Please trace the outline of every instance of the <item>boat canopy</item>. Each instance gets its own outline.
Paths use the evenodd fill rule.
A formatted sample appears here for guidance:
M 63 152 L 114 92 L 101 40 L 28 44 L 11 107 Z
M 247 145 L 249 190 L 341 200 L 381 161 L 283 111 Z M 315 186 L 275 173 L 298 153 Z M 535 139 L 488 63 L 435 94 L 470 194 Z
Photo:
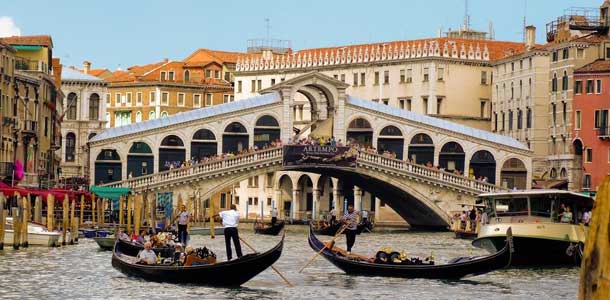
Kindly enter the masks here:
M 94 186 L 90 189 L 91 193 L 92 193 L 100 197 L 101 198 L 105 198 L 114 200 L 118 201 L 118 199 L 122 196 L 129 194 L 132 191 L 128 188 L 124 187 L 108 187 Z

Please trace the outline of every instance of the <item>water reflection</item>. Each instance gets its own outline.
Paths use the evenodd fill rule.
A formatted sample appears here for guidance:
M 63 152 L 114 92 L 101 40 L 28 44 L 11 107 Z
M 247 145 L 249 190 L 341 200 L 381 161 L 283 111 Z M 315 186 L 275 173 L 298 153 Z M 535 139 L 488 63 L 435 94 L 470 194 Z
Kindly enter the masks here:
M 351 276 L 346 275 L 321 257 L 301 273 L 297 272 L 315 253 L 308 247 L 305 227 L 291 228 L 286 240 L 284 253 L 275 265 L 296 287 L 289 288 L 272 270 L 266 270 L 243 287 L 234 289 L 155 283 L 125 276 L 111 267 L 111 252 L 99 251 L 94 241 L 83 239 L 79 245 L 57 248 L 31 248 L 19 251 L 7 250 L 0 252 L 0 298 L 15 299 L 180 299 L 188 298 L 223 299 L 310 299 L 315 298 L 338 299 L 475 299 L 575 299 L 578 281 L 578 268 L 537 269 L 515 269 L 503 270 L 480 276 L 476 276 L 457 281 Z M 397 234 L 367 234 L 359 236 L 354 251 L 372 256 L 381 246 L 389 246 L 399 251 L 404 250 L 410 255 L 429 255 L 432 250 L 439 264 L 457 256 L 486 254 L 471 246 L 469 241 L 453 239 L 451 233 L 413 232 Z M 193 236 L 193 242 L 196 247 L 206 245 L 217 253 L 220 260 L 225 260 L 224 238 L 211 239 L 201 236 Z M 260 251 L 265 251 L 277 243 L 278 237 L 259 236 L 242 231 L 242 237 Z M 344 246 L 344 240 L 339 240 L 338 245 Z

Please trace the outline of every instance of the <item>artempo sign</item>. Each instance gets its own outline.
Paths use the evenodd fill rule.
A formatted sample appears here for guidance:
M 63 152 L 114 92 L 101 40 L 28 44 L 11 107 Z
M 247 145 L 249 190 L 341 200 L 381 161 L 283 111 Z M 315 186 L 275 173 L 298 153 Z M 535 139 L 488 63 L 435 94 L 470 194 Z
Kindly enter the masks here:
M 308 166 L 327 166 L 350 167 L 356 167 L 356 161 L 358 153 L 356 149 L 349 147 L 339 147 L 327 145 L 290 145 L 284 146 L 283 153 L 283 164 L 285 167 Z

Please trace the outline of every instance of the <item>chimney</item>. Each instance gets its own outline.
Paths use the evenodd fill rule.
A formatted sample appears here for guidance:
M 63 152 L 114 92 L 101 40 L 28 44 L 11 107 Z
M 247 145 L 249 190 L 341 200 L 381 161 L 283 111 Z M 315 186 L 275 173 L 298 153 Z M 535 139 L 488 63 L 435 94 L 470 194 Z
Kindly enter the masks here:
M 533 48 L 535 44 L 535 41 L 536 27 L 532 25 L 528 25 L 530 26 L 526 26 L 525 30 L 526 32 L 526 42 L 525 40 L 526 49 L 529 50 Z
M 83 64 L 83 73 L 88 74 L 90 70 L 91 64 L 92 63 L 88 61 L 84 61 Z

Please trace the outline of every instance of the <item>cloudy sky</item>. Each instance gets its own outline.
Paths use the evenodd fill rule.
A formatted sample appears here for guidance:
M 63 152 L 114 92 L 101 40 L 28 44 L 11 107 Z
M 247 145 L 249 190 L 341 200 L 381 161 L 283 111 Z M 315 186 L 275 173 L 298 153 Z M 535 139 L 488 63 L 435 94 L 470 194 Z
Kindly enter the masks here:
M 178 0 L 113 0 L 95 1 L 73 0 L 2 0 L 0 12 L 0 36 L 16 35 L 51 34 L 54 42 L 54 55 L 69 65 L 81 65 L 84 60 L 92 61 L 94 68 L 104 67 L 113 69 L 159 61 L 165 58 L 182 59 L 198 48 L 245 51 L 248 39 L 266 37 L 265 18 L 270 18 L 270 37 L 290 40 L 294 49 L 411 39 L 437 36 L 439 29 L 457 28 L 463 23 L 465 0 L 388 0 L 380 1 L 348 0 L 312 0 L 304 1 L 282 0 L 234 0 L 212 1 Z M 599 8 L 603 0 L 529 0 L 525 9 L 525 0 L 469 0 L 469 11 L 473 28 L 487 31 L 492 21 L 496 39 L 522 41 L 522 27 L 524 13 L 528 23 L 538 27 L 538 42 L 544 42 L 545 24 L 562 14 L 571 6 Z

